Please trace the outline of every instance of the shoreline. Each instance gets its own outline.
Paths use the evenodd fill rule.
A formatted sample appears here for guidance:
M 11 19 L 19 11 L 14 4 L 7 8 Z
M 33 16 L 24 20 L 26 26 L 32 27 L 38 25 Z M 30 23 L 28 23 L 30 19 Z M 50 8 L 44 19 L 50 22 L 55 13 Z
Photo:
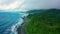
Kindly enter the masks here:
M 26 33 L 25 29 L 28 22 L 29 22 L 29 18 L 26 17 L 28 16 L 25 16 L 22 18 L 24 22 L 23 22 L 19 28 L 17 29 L 18 33 L 19 34 L 26 34 Z

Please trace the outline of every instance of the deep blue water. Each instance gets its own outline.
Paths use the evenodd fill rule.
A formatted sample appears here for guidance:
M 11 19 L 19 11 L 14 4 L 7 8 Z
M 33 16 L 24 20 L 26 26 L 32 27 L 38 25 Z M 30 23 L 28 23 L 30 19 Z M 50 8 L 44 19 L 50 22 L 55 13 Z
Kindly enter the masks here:
M 11 12 L 0 12 L 0 34 L 18 34 L 17 31 L 17 29 L 23 21 L 22 17 L 21 19 L 22 15 L 25 15 L 23 14 L 15 13 Z

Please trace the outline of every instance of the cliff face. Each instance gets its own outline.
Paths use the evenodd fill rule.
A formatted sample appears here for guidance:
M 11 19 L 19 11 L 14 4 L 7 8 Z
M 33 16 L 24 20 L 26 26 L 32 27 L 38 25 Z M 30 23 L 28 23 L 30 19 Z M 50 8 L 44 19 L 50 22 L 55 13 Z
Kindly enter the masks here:
M 47 10 L 43 11 L 45 12 L 39 13 L 31 14 L 27 16 L 30 20 L 26 26 L 25 28 L 26 34 L 60 34 L 60 10 L 58 9 L 49 9 Z M 33 9 L 33 11 L 34 11 L 34 10 Z M 37 11 L 38 11 L 38 10 L 37 9 Z M 40 12 L 41 12 L 41 11 L 40 10 Z M 27 19 L 27 21 L 28 21 L 28 20 Z
M 18 29 L 18 34 L 26 34 L 26 30 L 25 32 L 26 26 L 29 22 L 29 18 L 26 16 L 24 17 L 23 18 L 24 21 Z

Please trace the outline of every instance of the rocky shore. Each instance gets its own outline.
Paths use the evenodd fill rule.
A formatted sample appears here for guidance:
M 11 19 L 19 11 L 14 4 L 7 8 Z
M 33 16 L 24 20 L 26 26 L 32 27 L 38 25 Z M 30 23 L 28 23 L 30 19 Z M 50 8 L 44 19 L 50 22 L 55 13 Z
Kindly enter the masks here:
M 24 21 L 25 22 L 21 24 L 21 25 L 18 29 L 18 34 L 26 34 L 25 28 L 26 30 L 26 25 L 27 25 L 29 21 L 29 17 L 28 19 L 26 15 L 23 19 Z

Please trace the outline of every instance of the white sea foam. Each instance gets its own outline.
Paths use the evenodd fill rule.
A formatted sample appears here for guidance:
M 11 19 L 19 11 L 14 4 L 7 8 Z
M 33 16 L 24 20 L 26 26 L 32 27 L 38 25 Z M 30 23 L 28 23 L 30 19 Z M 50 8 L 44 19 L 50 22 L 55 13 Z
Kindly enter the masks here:
M 17 29 L 18 27 L 19 29 L 19 25 L 20 27 L 23 22 L 24 22 L 22 18 L 25 16 L 29 15 L 25 13 L 19 13 L 24 15 L 20 16 L 22 17 L 18 19 L 18 22 L 11 27 L 11 30 L 13 34 L 18 34 Z

